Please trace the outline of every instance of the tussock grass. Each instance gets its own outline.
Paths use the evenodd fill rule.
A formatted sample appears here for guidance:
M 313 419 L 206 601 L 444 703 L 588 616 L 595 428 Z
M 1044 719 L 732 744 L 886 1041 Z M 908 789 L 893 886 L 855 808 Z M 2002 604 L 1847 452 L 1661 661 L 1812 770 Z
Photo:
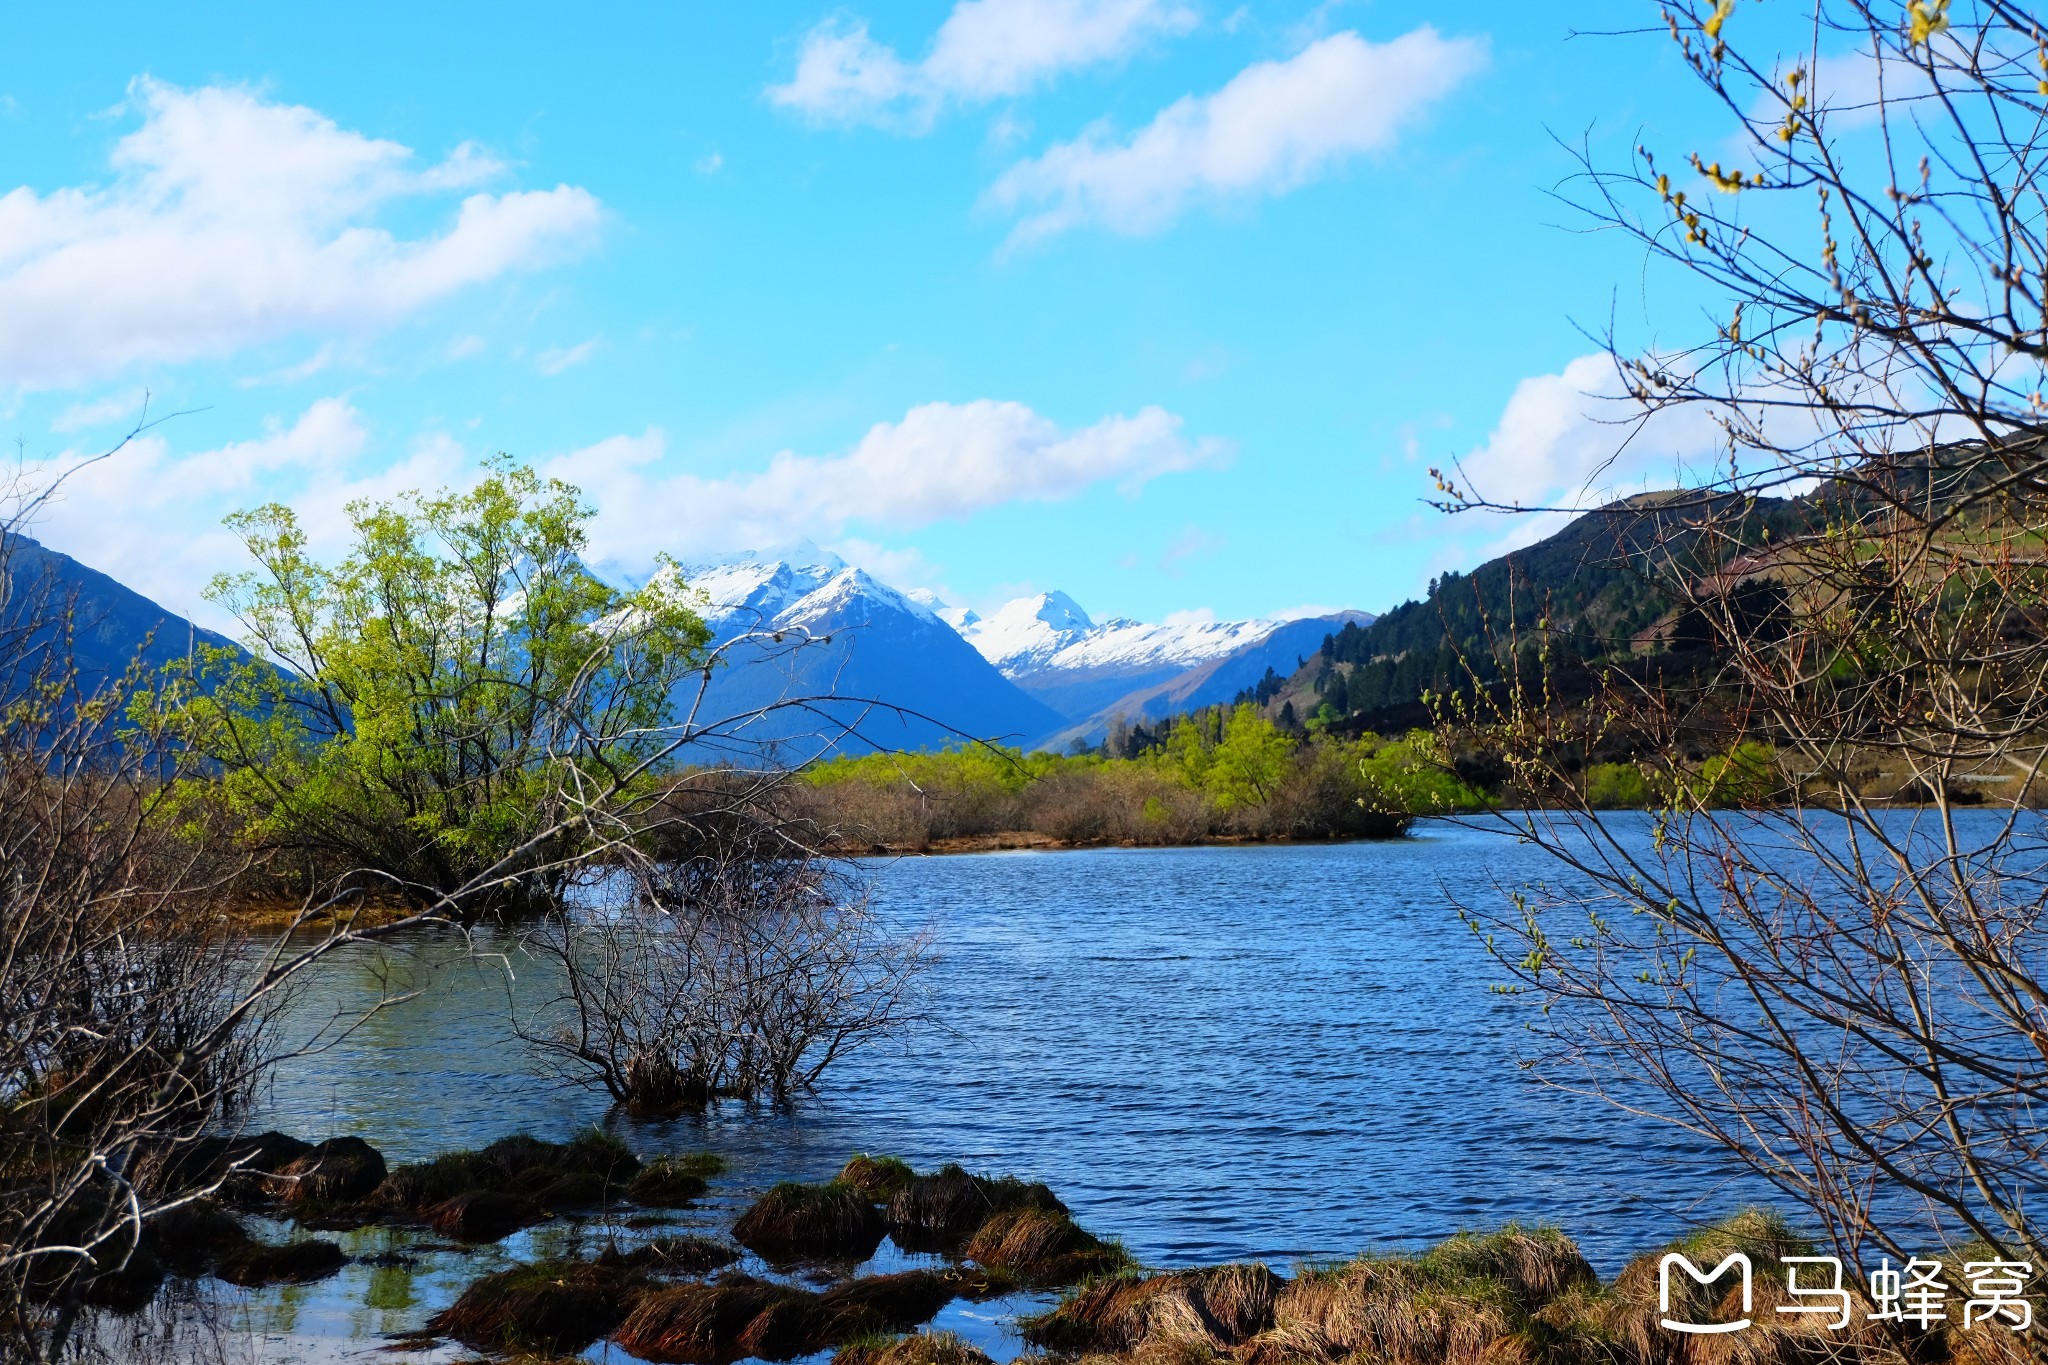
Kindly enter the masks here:
M 481 1191 L 530 1199 L 549 1209 L 585 1208 L 604 1202 L 616 1188 L 625 1187 L 642 1171 L 641 1163 L 618 1137 L 593 1128 L 564 1144 L 552 1143 L 521 1133 L 497 1140 L 481 1150 L 446 1153 L 427 1161 L 394 1168 L 369 1194 L 368 1203 L 383 1211 L 429 1216 L 459 1197 Z
M 633 1354 L 657 1362 L 679 1362 L 683 1365 L 722 1365 L 745 1356 L 776 1361 L 812 1354 L 845 1342 L 860 1341 L 871 1350 L 890 1333 L 907 1330 L 930 1320 L 955 1294 L 947 1276 L 923 1270 L 848 1280 L 820 1294 L 732 1273 L 710 1283 L 680 1285 L 649 1294 L 616 1333 L 613 1340 Z
M 1026 1341 L 1058 1353 L 1073 1355 L 1126 1352 L 1134 1348 L 1145 1338 L 1150 1301 L 1163 1289 L 1168 1276 L 1145 1277 L 1133 1271 L 1082 1286 L 1046 1312 L 1024 1319 L 1019 1326 Z
M 427 1330 L 485 1351 L 579 1352 L 616 1328 L 647 1289 L 647 1283 L 632 1266 L 600 1262 L 545 1262 L 518 1266 L 477 1279 L 448 1307 L 428 1321 Z
M 743 1356 L 758 1353 L 755 1346 L 776 1344 L 766 1338 L 786 1332 L 795 1305 L 811 1306 L 817 1297 L 804 1291 L 732 1273 L 710 1284 L 683 1284 L 645 1295 L 611 1337 L 628 1352 L 659 1365 L 724 1365 Z M 758 1318 L 773 1311 L 773 1320 L 746 1345 L 741 1341 Z
M 317 1238 L 283 1244 L 247 1243 L 227 1253 L 221 1260 L 215 1272 L 223 1281 L 246 1287 L 285 1283 L 310 1283 L 337 1273 L 348 1260 L 336 1243 Z
M 861 1338 L 842 1347 L 832 1358 L 831 1365 L 993 1365 L 991 1357 L 952 1332 L 926 1333 L 921 1332 L 904 1337 L 880 1336 Z
M 545 1210 L 556 1212 L 591 1209 L 607 1203 L 615 1188 L 602 1176 L 590 1171 L 575 1171 L 556 1177 L 533 1193 L 533 1202 Z
M 993 1214 L 1017 1208 L 1036 1208 L 1065 1215 L 1068 1211 L 1047 1186 L 1009 1178 L 991 1179 L 970 1174 L 954 1163 L 933 1174 L 913 1177 L 890 1199 L 888 1222 L 890 1234 L 905 1250 L 957 1253 Z
M 1148 1276 L 1125 1272 L 1086 1285 L 1050 1310 L 1023 1323 L 1026 1340 L 1065 1354 L 1126 1353 L 1173 1343 L 1198 1343 L 1207 1351 L 1235 1348 L 1274 1326 L 1276 1301 L 1284 1282 L 1263 1264 L 1236 1264 Z
M 1305 1268 L 1288 1281 L 1261 1264 L 1233 1265 L 1144 1276 L 1126 1272 L 1086 1285 L 1023 1326 L 1027 1340 L 1064 1355 L 1114 1355 L 1132 1365 L 1201 1365 L 1228 1355 L 1236 1365 L 1331 1365 L 1352 1360 L 1401 1365 L 1508 1365 L 1526 1357 L 1530 1365 L 1563 1365 L 1590 1336 L 1535 1321 L 1533 1315 L 1563 1295 L 1597 1298 L 1598 1279 L 1571 1240 L 1552 1230 L 1510 1226 L 1492 1234 L 1462 1234 L 1417 1255 L 1367 1256 L 1337 1265 Z
M 735 1240 L 770 1259 L 837 1258 L 865 1259 L 877 1249 L 885 1231 L 884 1219 L 874 1205 L 851 1185 L 834 1180 L 821 1186 L 787 1182 L 774 1187 L 743 1213 L 733 1228 Z
M 495 1242 L 521 1229 L 544 1221 L 547 1215 L 535 1201 L 520 1196 L 487 1189 L 473 1189 L 443 1202 L 426 1211 L 426 1220 L 435 1231 L 445 1236 L 472 1243 Z
M 724 1159 L 712 1153 L 691 1153 L 678 1156 L 657 1156 L 642 1167 L 627 1187 L 626 1194 L 630 1201 L 649 1207 L 681 1207 L 701 1197 L 707 1190 L 709 1180 L 727 1169 Z
M 368 1196 L 387 1176 L 387 1167 L 381 1153 L 360 1138 L 346 1136 L 328 1139 L 286 1162 L 262 1183 L 267 1194 L 292 1203 L 323 1204 L 345 1204 Z
M 726 1268 L 741 1259 L 741 1252 L 717 1240 L 696 1236 L 678 1236 L 656 1239 L 627 1253 L 608 1250 L 599 1260 L 614 1256 L 624 1264 L 659 1275 L 701 1275 Z
M 186 1274 L 196 1274 L 252 1240 L 235 1216 L 213 1201 L 201 1199 L 172 1208 L 150 1219 L 145 1226 L 142 1244 L 168 1268 Z
M 843 1167 L 837 1178 L 877 1203 L 887 1203 L 916 1178 L 913 1169 L 905 1162 L 897 1157 L 856 1154 Z
M 1066 1285 L 1132 1268 L 1131 1257 L 1119 1246 L 1100 1240 L 1077 1225 L 1066 1213 L 1029 1206 L 1002 1210 L 988 1217 L 968 1240 L 962 1254 L 981 1265 L 1010 1272 L 1025 1283 L 1039 1288 Z
M 826 1320 L 825 1331 L 836 1341 L 873 1333 L 902 1332 L 926 1323 L 957 1295 L 955 1282 L 946 1274 L 923 1270 L 862 1277 L 837 1284 L 820 1295 L 818 1305 Z
M 1778 1263 L 1781 1256 L 1814 1254 L 1817 1248 L 1774 1213 L 1750 1208 L 1630 1261 L 1607 1293 L 1587 1304 L 1564 1300 L 1546 1314 L 1571 1341 L 1591 1341 L 1649 1365 L 1904 1365 L 1899 1342 L 1866 1320 L 1870 1306 L 1853 1271 L 1844 1278 L 1851 1293 L 1852 1323 L 1836 1332 L 1828 1315 L 1780 1314 L 1775 1309 L 1791 1303 Z M 1658 1262 L 1671 1250 L 1682 1253 L 1708 1270 L 1734 1251 L 1748 1254 L 1755 1269 L 1750 1329 L 1724 1336 L 1685 1336 L 1660 1327 Z M 1700 1285 L 1687 1275 L 1675 1273 L 1671 1280 L 1672 1317 L 1696 1321 L 1739 1317 L 1739 1289 L 1732 1275 L 1711 1285 Z M 1943 1345 L 1931 1334 L 1914 1342 L 1917 1353 Z M 1566 1308 L 1576 1309 L 1575 1321 L 1562 1321 Z
M 1466 1365 L 1484 1358 L 1489 1347 L 1521 1326 L 1517 1298 L 1495 1279 L 1465 1275 L 1410 1258 L 1363 1258 L 1332 1269 L 1304 1271 L 1279 1294 L 1275 1305 L 1274 1343 L 1285 1354 L 1303 1353 L 1329 1360 L 1362 1354 L 1381 1360 Z

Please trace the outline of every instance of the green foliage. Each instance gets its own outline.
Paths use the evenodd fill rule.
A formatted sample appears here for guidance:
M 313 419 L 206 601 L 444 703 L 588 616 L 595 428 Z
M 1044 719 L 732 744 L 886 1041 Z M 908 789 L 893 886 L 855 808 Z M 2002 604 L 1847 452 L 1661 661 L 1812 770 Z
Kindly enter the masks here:
M 1725 754 L 1708 758 L 1701 768 L 1698 791 L 1707 804 L 1728 807 L 1766 804 L 1776 799 L 1785 787 L 1773 746 L 1760 741 L 1742 741 Z
M 1586 772 L 1586 800 L 1588 805 L 1597 809 L 1643 808 L 1650 804 L 1649 785 L 1641 767 L 1634 763 L 1618 762 L 1591 765 Z
M 1487 800 L 1450 771 L 1426 731 L 1391 744 L 1371 735 L 1347 741 L 1322 733 L 1297 734 L 1265 718 L 1248 702 L 1165 719 L 1125 740 L 1127 756 L 1059 755 L 976 744 L 920 753 L 842 756 L 817 764 L 806 774 L 810 783 L 828 791 L 851 783 L 877 790 L 904 790 L 949 809 L 993 810 L 1009 799 L 1054 787 L 1094 787 L 1107 797 L 1130 790 L 1137 819 L 1162 830 L 1176 821 L 1172 791 L 1191 793 L 1196 807 L 1251 829 L 1281 828 L 1314 838 L 1386 830 L 1386 817 L 1481 809 Z M 1263 812 L 1272 820 L 1239 820 Z
M 209 593 L 241 621 L 253 659 L 204 649 L 190 667 L 175 667 L 151 705 L 218 769 L 200 794 L 228 808 L 256 840 L 309 853 L 322 864 L 383 873 L 420 901 L 451 892 L 480 876 L 525 878 L 520 895 L 553 895 L 577 836 L 552 830 L 562 815 L 553 798 L 570 783 L 591 794 L 631 787 L 666 744 L 671 692 L 682 677 L 704 666 L 710 636 L 671 566 L 640 591 L 619 591 L 591 574 L 581 561 L 589 512 L 573 488 L 500 458 L 473 490 L 349 505 L 354 547 L 338 565 L 317 562 L 292 511 L 275 503 L 228 518 L 259 568 L 216 580 Z
M 1380 744 L 1367 742 L 1357 764 L 1370 793 L 1367 801 L 1377 808 L 1417 815 L 1444 814 L 1485 809 L 1490 803 L 1486 797 L 1459 778 L 1450 766 L 1436 736 L 1418 729 L 1401 741 Z

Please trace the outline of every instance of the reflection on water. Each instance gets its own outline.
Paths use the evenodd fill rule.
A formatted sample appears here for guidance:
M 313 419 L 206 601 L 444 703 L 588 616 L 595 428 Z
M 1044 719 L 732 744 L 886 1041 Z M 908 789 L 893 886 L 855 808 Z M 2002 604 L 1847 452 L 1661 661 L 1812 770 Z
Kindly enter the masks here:
M 422 991 L 282 1074 L 259 1121 L 307 1138 L 359 1133 L 398 1163 L 522 1130 L 559 1141 L 590 1122 L 611 1122 L 642 1154 L 709 1147 L 735 1163 L 692 1223 L 724 1229 L 749 1195 L 782 1178 L 823 1179 L 855 1151 L 899 1154 L 921 1168 L 948 1162 L 1047 1181 L 1093 1231 L 1121 1237 L 1138 1258 L 1158 1266 L 1254 1257 L 1276 1263 L 1435 1240 L 1459 1229 L 1522 1218 L 1562 1224 L 1604 1271 L 1679 1227 L 1756 1197 L 1684 1135 L 1526 1082 L 1514 1065 L 1522 1027 L 1516 1006 L 1486 992 L 1494 974 L 1450 905 L 1553 873 L 1538 849 L 1436 823 L 1396 844 L 1032 853 L 903 860 L 871 865 L 886 911 L 937 935 L 936 1025 L 903 1048 L 858 1054 L 828 1077 L 826 1091 L 791 1114 L 735 1105 L 667 1124 L 608 1121 L 603 1098 L 539 1076 L 504 1027 L 508 1003 L 546 993 L 508 941 L 497 960 L 440 940 L 333 964 L 298 1005 L 303 1020 L 324 1018 L 399 983 Z M 317 1359 L 376 1347 L 378 1335 L 414 1328 L 486 1268 L 595 1233 L 552 1224 L 479 1255 L 408 1251 L 400 1233 L 356 1233 L 351 1254 L 415 1256 L 415 1263 L 357 1264 L 324 1285 L 243 1295 L 237 1304 L 273 1345 L 261 1359 Z M 1012 1305 L 957 1305 L 944 1322 L 1008 1359 L 1019 1347 L 996 1321 Z

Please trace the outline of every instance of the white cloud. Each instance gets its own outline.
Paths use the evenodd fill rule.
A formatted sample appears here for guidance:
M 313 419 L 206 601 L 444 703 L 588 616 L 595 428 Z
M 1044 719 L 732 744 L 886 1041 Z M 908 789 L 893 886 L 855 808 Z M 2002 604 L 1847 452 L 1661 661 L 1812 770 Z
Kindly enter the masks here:
M 592 337 L 574 346 L 565 348 L 550 348 L 541 352 L 536 358 L 535 369 L 544 376 L 555 376 L 588 360 L 601 345 L 601 337 Z
M 463 334 L 450 341 L 444 353 L 446 360 L 456 362 L 481 353 L 486 349 L 487 343 L 483 337 L 473 334 Z
M 713 151 L 698 158 L 693 164 L 693 168 L 698 174 L 709 175 L 715 174 L 724 166 L 724 159 L 720 153 Z
M 1171 576 L 1182 576 L 1191 562 L 1213 555 L 1227 546 L 1227 538 L 1191 524 L 1183 528 L 1166 547 L 1159 562 L 1160 569 Z
M 826 548 L 886 584 L 904 591 L 929 606 L 935 603 L 951 605 L 958 601 L 958 595 L 944 582 L 944 572 L 915 547 L 894 547 L 857 537 L 842 537 L 832 541 Z
M 224 355 L 251 344 L 305 332 L 366 334 L 468 286 L 549 262 L 587 243 L 601 220 L 598 202 L 581 188 L 467 194 L 444 231 L 404 239 L 375 224 L 377 212 L 404 201 L 471 190 L 504 168 L 467 144 L 436 165 L 418 168 L 408 148 L 348 131 L 311 109 L 265 101 L 247 88 L 218 86 L 187 90 L 142 78 L 130 90 L 144 122 L 114 146 L 108 185 L 65 188 L 40 196 L 24 185 L 0 197 L 0 384 L 47 387 L 79 382 L 135 364 Z
M 1684 405 L 1649 415 L 1628 394 L 1611 356 L 1598 352 L 1573 359 L 1558 373 L 1525 378 L 1516 385 L 1486 443 L 1460 459 L 1458 480 L 1464 492 L 1496 504 L 1545 509 L 1516 517 L 1504 533 L 1481 547 L 1473 563 L 1530 544 L 1558 530 L 1575 515 L 1632 493 L 1685 486 L 1723 455 L 1725 437 L 1706 404 Z M 1463 518 L 1452 523 L 1453 531 L 1469 530 L 1474 523 Z
M 877 423 L 848 453 L 810 458 L 786 451 L 773 457 L 764 471 L 713 479 L 685 473 L 664 475 L 654 468 L 666 454 L 661 431 L 608 439 L 548 463 L 547 471 L 582 487 L 599 509 L 592 546 L 599 561 L 637 565 L 662 550 L 685 554 L 839 537 L 852 525 L 904 531 L 1012 502 L 1064 500 L 1100 483 L 1115 483 L 1129 495 L 1157 476 L 1219 463 L 1229 452 L 1221 440 L 1185 438 L 1180 417 L 1153 406 L 1069 432 L 1021 403 L 981 400 L 960 404 L 932 403 L 913 408 L 900 421 Z
M 1268 619 L 1287 621 L 1330 616 L 1349 608 L 1326 604 L 1299 604 L 1269 612 L 1265 614 Z
M 870 38 L 865 21 L 839 16 L 818 25 L 804 39 L 791 81 L 767 89 L 770 101 L 822 122 L 875 122 L 911 130 L 927 129 L 944 104 L 979 103 L 1022 94 L 1068 69 L 1104 63 L 1128 56 L 1154 37 L 1187 32 L 1199 19 L 1194 7 L 1172 0 L 959 0 L 937 32 L 927 55 L 916 63 L 906 62 L 891 48 Z
M 71 404 L 50 422 L 51 431 L 61 434 L 83 429 L 105 426 L 120 422 L 132 427 L 143 417 L 149 396 L 146 390 L 137 388 L 110 395 L 95 401 Z
M 1029 211 L 1012 235 L 1013 242 L 1040 238 L 1091 222 L 1125 234 L 1157 231 L 1194 204 L 1286 193 L 1329 173 L 1351 157 L 1388 149 L 1403 130 L 1483 65 L 1487 49 L 1482 38 L 1446 38 L 1427 24 L 1387 43 L 1373 43 L 1348 30 L 1319 40 L 1288 60 L 1253 64 L 1212 95 L 1183 97 L 1126 140 L 1101 127 L 1010 168 L 989 191 L 988 202 L 999 208 Z
M 171 444 L 177 424 L 155 429 L 99 461 L 80 464 L 85 452 L 71 451 L 30 466 L 23 472 L 30 485 L 41 485 L 65 470 L 72 470 L 29 529 L 31 535 L 180 612 L 195 613 L 208 624 L 225 624 L 202 600 L 203 589 L 215 573 L 245 567 L 243 549 L 219 523 L 228 510 L 278 497 L 286 485 L 298 491 L 284 500 L 305 505 L 316 544 L 332 546 L 340 526 L 339 508 L 362 487 L 351 480 L 350 468 L 369 449 L 369 433 L 356 410 L 341 398 L 313 402 L 293 423 L 272 422 L 262 436 L 196 453 L 178 455 Z

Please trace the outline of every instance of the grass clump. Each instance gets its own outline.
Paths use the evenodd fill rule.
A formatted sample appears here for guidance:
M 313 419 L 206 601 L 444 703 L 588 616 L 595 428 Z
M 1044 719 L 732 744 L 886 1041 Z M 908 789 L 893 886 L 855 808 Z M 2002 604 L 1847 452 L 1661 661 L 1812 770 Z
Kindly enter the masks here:
M 836 1342 L 871 1334 L 901 1332 L 926 1323 L 956 1296 L 956 1287 L 949 1275 L 925 1270 L 910 1271 L 857 1278 L 833 1286 L 819 1297 L 818 1308 L 824 1319 L 823 1332 Z
M 741 1259 L 741 1252 L 725 1243 L 709 1238 L 687 1235 L 656 1239 L 624 1254 L 608 1250 L 604 1256 L 617 1256 L 628 1265 L 659 1275 L 701 1275 L 726 1268 Z
M 745 1211 L 734 1226 L 735 1240 L 769 1259 L 845 1258 L 863 1260 L 874 1253 L 885 1232 L 884 1218 L 874 1205 L 852 1186 L 836 1180 L 819 1186 L 787 1182 L 774 1187 Z
M 1257 1263 L 1144 1275 L 1128 1272 L 1093 1281 L 1022 1325 L 1027 1341 L 1064 1355 L 1124 1355 L 1140 1365 L 1198 1365 L 1228 1355 L 1241 1365 L 1326 1365 L 1347 1359 L 1405 1365 L 1561 1365 L 1568 1360 L 1597 1358 L 1574 1351 L 1593 1339 L 1567 1321 L 1540 1322 L 1536 1315 L 1564 1298 L 1598 1299 L 1598 1280 L 1574 1244 L 1556 1231 L 1511 1225 L 1491 1234 L 1462 1234 L 1417 1255 L 1365 1256 L 1337 1265 L 1305 1268 L 1290 1282 Z M 993 1238 L 1002 1226 L 993 1219 L 982 1238 Z
M 473 1189 L 445 1201 L 426 1211 L 426 1220 L 433 1229 L 444 1236 L 471 1243 L 495 1242 L 521 1229 L 544 1221 L 547 1215 L 535 1201 L 516 1195 L 488 1189 Z
M 841 1347 L 832 1358 L 831 1365 L 993 1365 L 992 1359 L 978 1348 L 952 1332 L 927 1333 L 920 1332 L 907 1336 L 876 1335 L 860 1338 Z
M 1064 1354 L 1118 1353 L 1195 1346 L 1208 1350 L 1235 1348 L 1274 1326 L 1276 1301 L 1284 1282 L 1263 1264 L 1236 1264 L 1146 1276 L 1129 1271 L 1092 1282 L 1066 1297 L 1052 1309 L 1022 1323 L 1026 1340 Z
M 238 1219 L 212 1200 L 200 1199 L 169 1208 L 147 1221 L 141 1244 L 169 1269 L 194 1276 L 252 1241 Z
M 650 1207 L 681 1207 L 701 1197 L 708 1189 L 708 1181 L 726 1168 L 725 1160 L 713 1153 L 691 1153 L 678 1156 L 657 1156 L 642 1167 L 627 1187 L 626 1195 L 632 1202 Z
M 1131 1258 L 1120 1246 L 1100 1240 L 1077 1225 L 1067 1213 L 1026 1205 L 1001 1211 L 989 1216 L 966 1243 L 962 1254 L 980 1265 L 1009 1272 L 1027 1285 L 1042 1288 L 1073 1284 L 1132 1268 Z
M 427 1330 L 480 1350 L 576 1353 L 616 1329 L 649 1286 L 636 1267 L 600 1260 L 596 1262 L 544 1262 L 518 1266 L 477 1279 L 449 1306 L 427 1322 Z
M 850 1185 L 874 1202 L 886 1204 L 916 1178 L 913 1169 L 902 1159 L 890 1156 L 871 1156 L 863 1153 L 854 1155 L 841 1170 L 837 1179 Z
M 712 1282 L 679 1285 L 649 1294 L 614 1335 L 614 1341 L 638 1357 L 681 1365 L 721 1365 L 746 1356 L 777 1362 L 815 1353 L 845 1342 L 888 1340 L 883 1334 L 908 1330 L 930 1320 L 955 1294 L 947 1275 L 919 1270 L 846 1280 L 821 1294 L 734 1273 Z
M 663 1365 L 721 1365 L 784 1343 L 771 1339 L 787 1336 L 795 1317 L 815 1303 L 816 1294 L 732 1273 L 713 1283 L 676 1285 L 644 1296 L 613 1334 L 612 1340 L 637 1357 Z M 793 1349 L 785 1358 L 805 1352 Z
M 265 1191 L 274 1197 L 295 1204 L 333 1205 L 354 1202 L 370 1194 L 387 1176 L 387 1166 L 380 1152 L 360 1138 L 346 1136 L 328 1139 L 286 1162 L 264 1181 Z
M 329 1277 L 339 1271 L 348 1259 L 336 1243 L 319 1238 L 281 1244 L 247 1242 L 224 1255 L 214 1271 L 220 1279 L 239 1286 L 250 1287 L 286 1283 L 308 1283 Z
M 954 1163 L 931 1175 L 915 1176 L 902 1186 L 889 1201 L 888 1229 L 898 1244 L 908 1251 L 958 1253 L 992 1215 L 1017 1208 L 1034 1208 L 1065 1215 L 1068 1211 L 1047 1186 L 1006 1177 L 995 1179 L 972 1175 Z
M 432 1219 L 457 1199 L 488 1191 L 501 1201 L 491 1206 L 509 1218 L 505 1196 L 531 1201 L 544 1209 L 563 1210 L 586 1208 L 605 1202 L 615 1190 L 627 1187 L 642 1169 L 640 1161 L 618 1137 L 594 1128 L 561 1145 L 521 1133 L 502 1138 L 479 1150 L 453 1152 L 393 1169 L 370 1194 L 368 1202 L 381 1210 Z M 496 1240 L 495 1236 L 478 1235 L 468 1240 Z M 447 1235 L 468 1236 L 451 1230 Z

